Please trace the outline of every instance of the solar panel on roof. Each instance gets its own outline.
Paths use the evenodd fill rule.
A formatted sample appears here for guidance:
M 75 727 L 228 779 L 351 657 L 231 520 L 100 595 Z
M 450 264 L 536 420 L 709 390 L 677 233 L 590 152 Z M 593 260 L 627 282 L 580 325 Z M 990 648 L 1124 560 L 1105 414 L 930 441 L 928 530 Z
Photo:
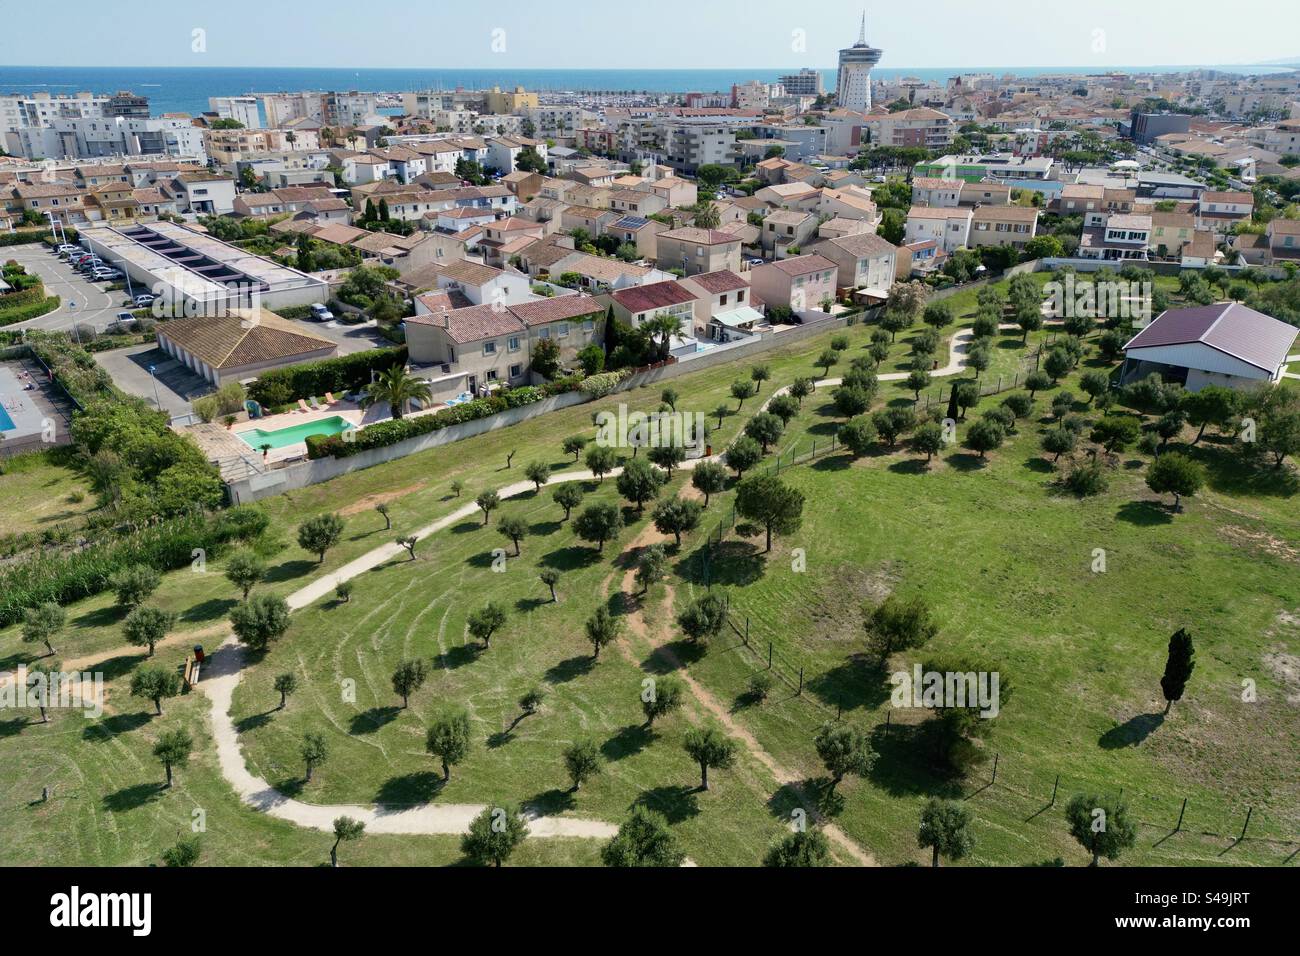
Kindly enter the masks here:
M 650 220 L 644 217 L 632 216 L 627 216 L 617 221 L 614 225 L 617 228 L 641 228 L 648 224 Z

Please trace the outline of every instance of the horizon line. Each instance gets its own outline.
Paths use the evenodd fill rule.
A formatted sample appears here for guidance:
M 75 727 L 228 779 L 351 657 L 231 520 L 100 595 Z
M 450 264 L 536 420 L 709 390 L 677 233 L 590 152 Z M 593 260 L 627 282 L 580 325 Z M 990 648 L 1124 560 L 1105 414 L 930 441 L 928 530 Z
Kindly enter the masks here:
M 0 66 L 0 70 L 18 68 L 63 69 L 210 69 L 361 70 L 401 71 L 406 70 L 451 71 L 459 70 L 492 71 L 525 70 L 547 72 L 706 72 L 732 72 L 742 70 L 787 70 L 810 69 L 835 72 L 839 66 L 723 66 L 640 67 L 636 66 L 555 67 L 551 66 L 517 66 L 502 68 L 486 66 L 358 66 L 354 65 L 322 66 L 243 64 L 182 65 L 178 64 L 66 64 L 8 63 Z M 874 70 L 944 70 L 973 71 L 1020 70 L 1024 69 L 1106 71 L 1126 69 L 1214 69 L 1222 67 L 1250 68 L 1293 67 L 1299 60 L 1270 62 L 1201 64 L 1189 63 L 1129 63 L 1091 66 L 1080 64 L 1053 65 L 1049 64 L 967 65 L 934 65 L 876 66 Z

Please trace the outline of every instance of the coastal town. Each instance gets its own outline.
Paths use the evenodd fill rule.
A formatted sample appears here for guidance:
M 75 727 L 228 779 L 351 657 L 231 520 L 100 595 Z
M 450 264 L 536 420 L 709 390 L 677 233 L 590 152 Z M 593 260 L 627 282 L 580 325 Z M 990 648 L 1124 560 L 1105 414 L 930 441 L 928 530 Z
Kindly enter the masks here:
M 630 866 L 1288 867 L 1300 853 L 1300 457 L 1300 71 L 1290 68 L 963 72 L 935 80 L 894 69 L 862 12 L 837 5 L 838 59 L 714 89 L 589 90 L 502 83 L 481 89 L 215 90 L 194 113 L 158 112 L 145 88 L 47 91 L 0 90 L 0 762 L 17 769 L 0 816 L 6 866 Z

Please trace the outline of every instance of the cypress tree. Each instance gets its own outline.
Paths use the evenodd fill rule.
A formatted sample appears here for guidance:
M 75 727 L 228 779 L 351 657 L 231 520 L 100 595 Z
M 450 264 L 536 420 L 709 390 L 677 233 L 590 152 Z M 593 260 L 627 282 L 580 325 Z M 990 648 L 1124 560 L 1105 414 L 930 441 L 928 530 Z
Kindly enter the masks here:
M 1162 692 L 1167 702 L 1165 713 L 1169 712 L 1173 702 L 1181 699 L 1188 681 L 1195 667 L 1194 648 L 1191 635 L 1184 629 L 1179 629 L 1170 639 L 1166 666 L 1161 681 Z

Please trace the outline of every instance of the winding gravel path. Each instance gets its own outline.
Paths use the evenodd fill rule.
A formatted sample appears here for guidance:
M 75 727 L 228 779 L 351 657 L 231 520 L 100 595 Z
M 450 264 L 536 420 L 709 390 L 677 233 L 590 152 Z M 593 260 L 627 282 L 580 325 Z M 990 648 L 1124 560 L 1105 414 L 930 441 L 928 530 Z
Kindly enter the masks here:
M 244 802 L 258 810 L 307 828 L 330 832 L 335 818 L 344 814 L 365 823 L 369 833 L 462 835 L 486 805 L 429 803 L 399 809 L 373 805 L 314 805 L 287 796 L 248 769 L 240 747 L 239 735 L 230 714 L 234 693 L 247 662 L 242 645 L 230 634 L 209 660 L 198 687 L 211 701 L 211 717 L 221 773 Z M 287 596 L 290 610 L 300 610 L 333 593 L 337 584 L 350 580 L 406 554 L 403 547 L 393 542 L 372 550 Z M 530 816 L 529 836 L 610 839 L 617 831 L 616 825 L 601 821 L 571 817 Z M 963 371 L 974 331 L 967 328 L 952 335 L 948 365 L 931 373 L 939 378 Z M 472 501 L 412 534 L 420 541 L 481 513 Z M 547 485 L 596 480 L 589 470 L 581 469 L 554 474 Z M 533 483 L 524 479 L 497 490 L 503 501 L 535 489 Z M 679 467 L 690 471 L 703 460 L 718 461 L 719 457 L 689 459 Z M 880 381 L 902 381 L 908 373 L 880 374 Z M 788 386 L 773 392 L 761 406 L 765 409 L 773 398 L 788 391 Z M 839 379 L 817 381 L 817 386 L 835 386 Z M 861 863 L 870 861 L 870 856 L 857 849 Z M 623 470 L 617 467 L 605 477 L 616 478 Z

